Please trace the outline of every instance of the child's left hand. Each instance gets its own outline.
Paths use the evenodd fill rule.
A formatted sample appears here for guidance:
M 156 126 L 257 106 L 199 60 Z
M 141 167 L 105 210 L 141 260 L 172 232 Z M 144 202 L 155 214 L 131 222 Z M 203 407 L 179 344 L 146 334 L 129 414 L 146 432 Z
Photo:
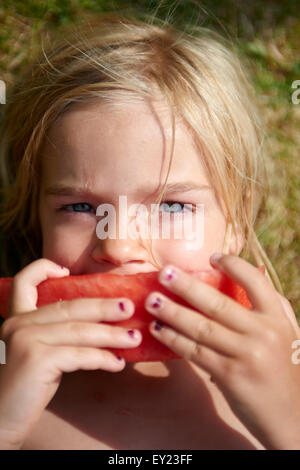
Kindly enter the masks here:
M 190 304 L 191 309 L 178 304 L 160 293 L 152 293 L 147 300 L 147 310 L 156 316 L 163 325 L 162 329 L 156 330 L 153 322 L 150 330 L 155 337 L 180 356 L 193 362 L 209 373 L 225 397 L 233 411 L 243 423 L 262 443 L 267 449 L 300 449 L 300 365 L 291 359 L 296 347 L 300 348 L 300 342 L 293 342 L 300 339 L 300 330 L 287 300 L 280 296 L 266 277 L 252 265 L 237 256 L 224 255 L 215 262 L 211 257 L 211 263 L 225 273 L 245 289 L 252 306 L 252 310 L 248 310 L 227 296 L 189 274 L 172 266 L 165 267 L 160 273 L 159 278 L 163 285 Z M 158 297 L 162 300 L 161 307 L 149 308 L 149 304 Z M 172 279 L 165 281 L 170 268 L 174 268 L 174 275 Z

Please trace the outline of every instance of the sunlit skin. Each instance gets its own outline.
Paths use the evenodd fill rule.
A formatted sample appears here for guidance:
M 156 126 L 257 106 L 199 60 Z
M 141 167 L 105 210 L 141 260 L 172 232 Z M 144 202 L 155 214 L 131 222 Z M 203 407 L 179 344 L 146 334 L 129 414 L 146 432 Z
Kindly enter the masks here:
M 151 294 L 146 303 L 147 309 L 168 326 L 158 330 L 151 325 L 152 333 L 181 356 L 192 361 L 211 374 L 238 416 L 266 445 L 275 447 L 284 443 L 288 436 L 280 432 L 281 422 L 289 421 L 289 442 L 295 445 L 299 435 L 296 431 L 297 420 L 284 412 L 288 405 L 300 419 L 300 369 L 290 362 L 291 345 L 299 330 L 287 318 L 283 303 L 267 279 L 252 266 L 236 256 L 242 247 L 241 241 L 230 245 L 231 253 L 214 262 L 210 258 L 213 253 L 222 251 L 225 232 L 225 218 L 203 166 L 190 134 L 181 122 L 177 122 L 174 158 L 168 183 L 189 182 L 207 187 L 187 192 L 167 192 L 162 200 L 194 204 L 203 203 L 205 208 L 205 233 L 203 247 L 197 251 L 189 249 L 186 240 L 153 240 L 153 251 L 162 266 L 176 265 L 179 269 L 175 278 L 165 285 L 188 301 L 193 308 L 207 313 L 211 320 L 206 320 L 193 310 L 181 307 L 161 295 L 162 308 L 151 308 L 151 302 L 157 302 L 157 293 Z M 120 240 L 98 240 L 95 235 L 96 217 L 94 212 L 87 213 L 59 211 L 60 206 L 77 203 L 88 203 L 95 207 L 102 202 L 116 204 L 119 194 L 128 196 L 128 204 L 154 202 L 166 174 L 171 139 L 169 114 L 162 102 L 151 105 L 142 103 L 120 106 L 117 111 L 101 105 L 82 108 L 63 117 L 48 136 L 55 142 L 55 149 L 48 144 L 45 152 L 43 181 L 40 200 L 40 217 L 43 235 L 43 256 L 68 267 L 72 274 L 101 272 L 130 273 L 152 271 L 156 268 L 149 253 L 140 241 L 130 239 Z M 183 271 L 190 269 L 211 269 L 212 265 L 226 272 L 246 289 L 253 306 L 253 311 L 249 312 L 233 301 L 196 280 Z M 92 195 L 72 196 L 47 195 L 47 188 L 55 185 L 82 187 L 90 190 Z M 285 387 L 277 389 L 278 379 Z M 160 276 L 161 281 L 165 271 Z
M 97 217 L 94 210 L 102 203 L 117 205 L 119 194 L 127 197 L 128 205 L 137 203 L 150 204 L 155 202 L 167 174 L 171 141 L 170 121 L 167 109 L 163 102 L 149 103 L 119 103 L 117 108 L 96 104 L 74 109 L 60 118 L 51 129 L 41 155 L 43 164 L 39 204 L 39 214 L 43 239 L 43 258 L 28 265 L 14 279 L 11 302 L 12 322 L 6 324 L 4 337 L 9 338 L 15 330 L 19 340 L 15 345 L 15 354 L 2 374 L 3 383 L 9 384 L 1 391 L 0 410 L 13 415 L 9 422 L 19 423 L 19 433 L 12 431 L 14 442 L 21 442 L 58 388 L 61 372 L 73 372 L 81 369 L 122 371 L 123 364 L 99 351 L 100 332 L 106 331 L 101 321 L 105 315 L 120 316 L 111 304 L 103 304 L 100 299 L 82 299 L 61 305 L 47 305 L 36 310 L 37 285 L 46 278 L 79 274 L 109 272 L 122 274 L 154 271 L 159 269 L 159 280 L 169 289 L 187 301 L 191 308 L 181 306 L 161 295 L 161 308 L 150 307 L 153 300 L 157 303 L 158 292 L 151 293 L 145 304 L 154 320 L 149 327 L 153 335 L 181 357 L 213 379 L 239 420 L 267 449 L 300 449 L 300 365 L 295 365 L 291 359 L 293 342 L 300 337 L 298 325 L 288 301 L 277 293 L 267 278 L 253 266 L 238 256 L 243 245 L 242 236 L 230 241 L 228 254 L 213 258 L 213 254 L 222 252 L 226 226 L 224 213 L 204 169 L 201 155 L 194 145 L 191 135 L 181 122 L 177 121 L 175 153 L 167 183 L 197 185 L 201 189 L 185 192 L 165 192 L 163 201 L 204 205 L 204 244 L 197 250 L 192 250 L 188 240 L 153 240 L 153 252 L 163 269 L 157 267 L 145 242 L 129 238 L 99 240 L 96 235 Z M 186 271 L 209 269 L 214 267 L 225 272 L 246 290 L 253 308 L 249 310 L 199 280 Z M 80 330 L 68 327 L 68 321 L 81 321 Z M 154 377 L 162 364 L 150 365 Z M 94 346 L 78 354 L 78 345 Z M 141 372 L 148 370 L 146 363 L 136 367 Z M 155 319 L 163 324 L 162 328 L 155 330 Z M 206 377 L 208 389 L 215 386 Z M 70 194 L 70 187 L 76 188 L 77 194 Z M 22 367 L 19 357 L 27 358 Z M 23 404 L 18 410 L 14 403 Z M 11 389 L 12 379 L 17 385 Z M 78 193 L 80 186 L 85 192 Z M 2 424 L 0 419 L 0 441 Z
M 99 105 L 81 108 L 66 115 L 52 128 L 49 138 L 55 147 L 48 143 L 43 153 L 43 175 L 39 209 L 43 238 L 43 256 L 68 267 L 73 274 L 101 272 L 130 273 L 153 271 L 158 268 L 152 258 L 146 243 L 128 238 L 124 240 L 116 239 L 98 240 L 96 233 L 96 225 L 99 219 L 94 212 L 100 203 L 114 204 L 118 218 L 118 195 L 127 196 L 127 205 L 142 203 L 148 208 L 155 202 L 166 177 L 171 147 L 171 128 L 167 107 L 159 102 L 155 107 L 145 103 L 120 106 L 115 110 Z M 173 162 L 167 183 L 188 183 L 196 185 L 200 188 L 184 192 L 166 191 L 162 200 L 204 205 L 204 243 L 200 250 L 191 249 L 191 243 L 184 239 L 161 239 L 151 241 L 155 257 L 161 266 L 171 262 L 176 258 L 177 264 L 184 269 L 212 269 L 208 258 L 213 252 L 222 250 L 225 232 L 225 219 L 203 167 L 199 153 L 195 147 L 191 136 L 180 122 L 176 129 L 176 142 Z M 91 194 L 60 196 L 46 192 L 53 186 L 85 187 Z M 62 212 L 58 208 L 77 203 L 90 204 L 76 213 L 74 207 Z M 180 212 L 179 206 L 175 211 Z
M 174 279 L 167 284 L 169 288 L 187 300 L 193 308 L 208 313 L 211 319 L 205 320 L 192 310 L 180 307 L 162 296 L 162 308 L 151 308 L 151 303 L 157 301 L 157 293 L 152 294 L 146 303 L 148 310 L 168 325 L 157 331 L 151 324 L 151 330 L 155 336 L 183 357 L 193 361 L 211 373 L 236 413 L 254 434 L 269 446 L 281 445 L 286 436 L 280 434 L 281 417 L 289 421 L 289 440 L 294 446 L 297 440 L 296 419 L 282 412 L 288 403 L 300 418 L 299 391 L 300 369 L 290 362 L 291 343 L 296 337 L 296 330 L 292 328 L 278 295 L 265 277 L 244 260 L 228 255 L 212 264 L 210 258 L 213 253 L 222 251 L 225 233 L 225 217 L 201 162 L 201 156 L 195 147 L 191 135 L 181 122 L 177 122 L 174 156 L 168 183 L 191 182 L 208 188 L 186 192 L 166 192 L 163 201 L 205 204 L 205 227 L 203 247 L 197 251 L 189 249 L 186 240 L 153 240 L 153 251 L 162 266 L 176 265 L 180 269 Z M 63 117 L 48 136 L 55 141 L 55 149 L 48 144 L 45 154 L 43 181 L 40 200 L 40 217 L 43 235 L 43 256 L 68 267 L 72 274 L 102 272 L 133 273 L 157 270 L 150 255 L 141 242 L 128 238 L 124 240 L 98 240 L 95 233 L 97 219 L 95 213 L 57 211 L 61 206 L 78 202 L 91 204 L 94 208 L 102 202 L 117 204 L 119 194 L 127 195 L 128 203 L 154 203 L 166 175 L 171 142 L 170 123 L 167 108 L 162 104 L 135 103 L 118 108 L 117 112 L 102 105 L 82 108 Z M 211 269 L 212 265 L 221 269 L 246 288 L 254 310 L 249 312 L 234 302 L 200 283 L 184 272 L 189 269 Z M 85 187 L 93 195 L 71 196 L 47 195 L 47 188 L 55 185 Z M 232 254 L 239 254 L 242 244 L 230 244 Z M 275 392 L 280 372 L 280 382 L 286 384 L 282 392 Z M 202 347 L 195 348 L 195 342 Z

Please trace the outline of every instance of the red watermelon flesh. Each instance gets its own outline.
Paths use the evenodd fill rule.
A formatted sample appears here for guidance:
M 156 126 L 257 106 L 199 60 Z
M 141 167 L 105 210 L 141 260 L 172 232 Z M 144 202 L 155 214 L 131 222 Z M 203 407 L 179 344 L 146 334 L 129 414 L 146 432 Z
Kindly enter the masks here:
M 112 352 L 122 356 L 127 362 L 164 361 L 180 357 L 153 337 L 149 331 L 149 323 L 156 319 L 144 309 L 145 298 L 153 291 L 159 291 L 180 304 L 189 307 L 188 303 L 172 293 L 161 285 L 158 280 L 158 272 L 150 272 L 131 275 L 124 275 L 104 273 L 100 274 L 90 274 L 47 279 L 38 285 L 38 307 L 62 300 L 70 300 L 83 297 L 94 298 L 130 298 L 135 305 L 135 312 L 129 319 L 119 322 L 111 322 L 112 325 L 118 325 L 130 329 L 139 329 L 143 335 L 143 339 L 140 345 L 133 349 L 125 349 L 109 348 Z M 245 290 L 219 271 L 214 269 L 209 271 L 189 272 L 202 281 L 214 287 L 235 300 L 248 309 L 252 307 L 247 297 Z M 0 278 L 0 316 L 7 318 L 10 291 L 12 278 Z

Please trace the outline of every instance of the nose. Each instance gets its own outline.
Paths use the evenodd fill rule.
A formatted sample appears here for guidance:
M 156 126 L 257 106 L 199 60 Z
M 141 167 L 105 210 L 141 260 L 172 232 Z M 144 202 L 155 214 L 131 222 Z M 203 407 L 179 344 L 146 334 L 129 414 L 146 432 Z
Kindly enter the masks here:
M 148 221 L 144 211 L 140 212 L 138 216 L 134 215 L 130 215 L 126 212 L 122 219 L 117 209 L 115 218 L 111 215 L 106 219 L 102 219 L 97 227 L 96 234 L 97 237 L 92 254 L 92 258 L 99 263 L 110 263 L 116 266 L 120 266 L 128 264 L 147 264 L 152 265 L 151 259 L 152 257 L 145 243 L 144 230 Z
M 146 247 L 142 246 L 141 242 L 139 240 L 125 239 L 114 239 L 108 238 L 104 240 L 97 240 L 96 245 L 92 253 L 93 260 L 99 263 L 103 262 L 107 262 L 117 266 L 121 266 L 125 264 L 133 263 L 137 263 L 141 264 L 144 263 L 149 262 L 149 255 L 147 252 Z

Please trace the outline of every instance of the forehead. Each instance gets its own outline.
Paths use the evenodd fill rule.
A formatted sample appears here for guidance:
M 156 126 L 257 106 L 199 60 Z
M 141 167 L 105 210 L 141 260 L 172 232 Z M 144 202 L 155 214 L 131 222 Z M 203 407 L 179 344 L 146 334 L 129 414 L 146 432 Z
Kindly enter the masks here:
M 62 115 L 54 124 L 49 131 L 41 153 L 42 158 L 43 180 L 52 182 L 58 178 L 72 180 L 87 186 L 113 184 L 112 175 L 116 176 L 117 184 L 120 185 L 120 175 L 124 174 L 127 178 L 127 185 L 139 180 L 151 177 L 156 181 L 163 181 L 167 173 L 172 147 L 172 121 L 168 105 L 162 100 L 148 102 L 140 100 L 109 103 L 96 103 L 77 106 Z M 170 175 L 171 178 L 193 180 L 201 184 L 207 182 L 200 153 L 196 147 L 192 135 L 177 115 L 175 122 L 175 140 L 174 153 Z

